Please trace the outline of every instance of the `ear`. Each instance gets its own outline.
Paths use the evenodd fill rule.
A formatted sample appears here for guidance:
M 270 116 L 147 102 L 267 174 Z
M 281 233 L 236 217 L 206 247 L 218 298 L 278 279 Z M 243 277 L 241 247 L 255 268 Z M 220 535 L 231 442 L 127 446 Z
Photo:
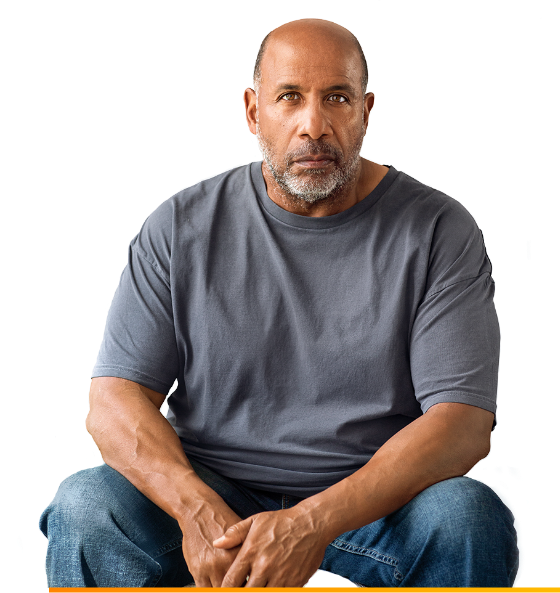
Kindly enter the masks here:
M 257 115 L 257 96 L 255 91 L 250 88 L 246 88 L 244 95 L 244 100 L 246 113 L 246 117 L 250 132 L 256 135 Z
M 374 93 L 367 93 L 364 98 L 364 113 L 363 111 L 364 124 L 367 130 L 369 120 L 369 116 L 374 104 Z

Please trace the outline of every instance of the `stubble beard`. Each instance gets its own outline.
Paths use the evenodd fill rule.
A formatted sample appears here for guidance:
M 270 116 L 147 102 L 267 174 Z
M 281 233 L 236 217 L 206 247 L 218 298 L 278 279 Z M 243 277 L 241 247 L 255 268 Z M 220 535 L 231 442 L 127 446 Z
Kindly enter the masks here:
M 340 149 L 332 146 L 324 140 L 308 140 L 295 151 L 287 153 L 283 159 L 278 159 L 275 154 L 270 143 L 262 134 L 257 120 L 257 137 L 260 149 L 267 166 L 276 182 L 286 195 L 293 200 L 312 204 L 322 201 L 334 202 L 343 197 L 356 179 L 360 163 L 360 152 L 365 131 L 363 123 L 361 130 L 346 159 Z M 302 174 L 296 174 L 293 170 L 294 160 L 310 154 L 314 155 L 325 154 L 334 158 L 334 166 L 332 171 L 327 172 L 323 169 L 312 169 Z

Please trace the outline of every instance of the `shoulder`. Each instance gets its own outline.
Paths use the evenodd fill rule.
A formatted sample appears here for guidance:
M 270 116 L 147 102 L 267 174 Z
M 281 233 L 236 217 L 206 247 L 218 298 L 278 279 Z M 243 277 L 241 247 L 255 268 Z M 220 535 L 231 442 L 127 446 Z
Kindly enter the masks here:
M 228 218 L 227 212 L 239 211 L 239 201 L 247 195 L 248 187 L 251 182 L 251 163 L 235 166 L 201 179 L 191 185 L 184 187 L 159 203 L 144 219 L 136 234 L 129 243 L 129 247 L 153 265 L 165 271 L 169 271 L 172 254 L 178 250 L 182 252 L 200 247 L 201 243 L 208 241 L 216 220 Z
M 452 226 L 462 227 L 467 226 L 471 227 L 476 226 L 474 219 L 465 207 L 459 202 L 443 192 L 419 181 L 403 172 L 399 171 L 390 189 L 390 197 L 395 208 L 405 212 L 409 210 L 415 219 L 434 224 L 444 218 Z
M 236 193 L 247 189 L 247 186 L 252 184 L 251 177 L 251 169 L 252 163 L 232 169 L 200 182 L 181 191 L 171 197 L 168 201 L 173 208 L 177 209 L 193 207 L 201 207 L 206 203 L 208 199 L 213 197 L 218 198 L 226 193 Z
M 400 220 L 400 229 L 414 249 L 419 249 L 423 254 L 429 285 L 440 287 L 452 281 L 469 276 L 477 276 L 482 273 L 491 271 L 490 261 L 487 256 L 482 233 L 473 217 L 461 203 L 444 193 L 418 181 L 403 172 L 399 172 L 391 188 L 387 207 L 393 209 L 393 216 Z M 451 279 L 444 280 L 445 276 L 450 276 L 450 269 L 455 271 Z
M 153 240 L 166 238 L 170 243 L 173 230 L 178 224 L 189 221 L 191 216 L 203 218 L 211 213 L 216 208 L 216 203 L 230 196 L 235 196 L 247 191 L 247 186 L 251 184 L 251 163 L 225 172 L 191 186 L 180 191 L 164 202 L 153 212 L 147 217 L 138 236 Z

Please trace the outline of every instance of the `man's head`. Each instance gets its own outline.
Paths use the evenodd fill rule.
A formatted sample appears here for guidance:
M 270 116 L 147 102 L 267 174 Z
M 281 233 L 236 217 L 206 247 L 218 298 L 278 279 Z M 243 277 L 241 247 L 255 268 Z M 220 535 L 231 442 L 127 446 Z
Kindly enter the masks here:
M 334 27 L 347 36 L 348 41 L 353 44 L 361 60 L 362 72 L 362 93 L 366 95 L 368 80 L 368 71 L 367 62 L 361 46 L 357 38 L 349 31 L 332 22 L 315 19 L 304 19 L 293 23 L 289 23 L 283 26 L 288 27 L 301 24 L 309 29 L 314 25 L 325 26 L 328 28 Z M 261 68 L 261 63 L 269 40 L 274 33 L 282 29 L 282 27 L 270 33 L 263 39 L 256 59 L 253 76 L 253 80 L 254 86 L 257 91 L 260 85 L 262 75 Z
M 373 94 L 365 94 L 367 82 L 367 66 L 359 42 L 349 31 L 331 22 L 314 19 L 307 19 L 285 24 L 271 32 L 262 43 L 255 66 L 255 91 L 248 89 L 245 95 L 249 128 L 257 135 L 267 168 L 283 193 L 293 199 L 312 203 L 329 198 L 334 199 L 355 181 L 360 165 L 359 154 L 370 111 L 373 105 Z

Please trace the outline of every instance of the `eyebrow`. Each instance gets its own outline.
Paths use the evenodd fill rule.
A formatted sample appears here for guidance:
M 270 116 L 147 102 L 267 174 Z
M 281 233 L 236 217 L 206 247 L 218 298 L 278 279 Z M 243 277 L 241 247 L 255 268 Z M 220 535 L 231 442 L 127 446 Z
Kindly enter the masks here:
M 354 95 L 356 94 L 355 90 L 352 85 L 346 84 L 336 84 L 338 85 L 333 85 L 324 89 L 324 92 L 328 92 L 343 91 L 348 93 Z M 279 86 L 275 89 L 275 92 L 290 91 L 303 92 L 304 88 L 299 85 L 286 83 Z

